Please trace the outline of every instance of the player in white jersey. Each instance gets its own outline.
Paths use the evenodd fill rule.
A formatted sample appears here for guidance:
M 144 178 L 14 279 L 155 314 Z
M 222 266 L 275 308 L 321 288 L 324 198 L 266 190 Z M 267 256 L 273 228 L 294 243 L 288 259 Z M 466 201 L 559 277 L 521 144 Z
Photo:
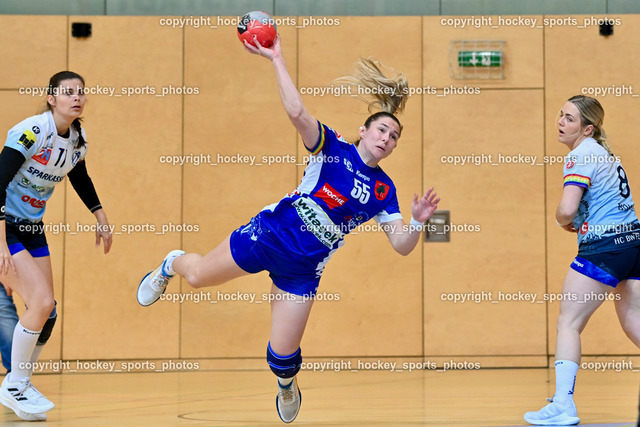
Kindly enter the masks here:
M 31 384 L 32 366 L 37 360 L 52 331 L 56 318 L 51 261 L 42 220 L 47 202 L 57 184 L 67 176 L 81 199 L 97 218 L 96 246 L 103 240 L 105 253 L 109 252 L 112 240 L 106 216 L 87 171 L 84 158 L 87 151 L 86 136 L 80 124 L 80 117 L 85 106 L 84 79 L 76 73 L 64 71 L 51 76 L 47 92 L 47 112 L 27 118 L 12 128 L 0 156 L 0 281 L 18 294 L 28 307 L 15 327 L 11 352 L 11 372 L 6 375 L 0 387 L 0 403 L 10 408 L 21 418 L 27 420 L 43 420 L 54 405 Z
M 411 227 L 407 227 L 400 214 L 393 183 L 379 166 L 379 162 L 391 154 L 396 146 L 402 127 L 393 113 L 402 109 L 407 97 L 407 82 L 402 74 L 388 80 L 373 62 L 365 61 L 360 64 L 360 77 L 347 78 L 349 84 L 362 84 L 375 90 L 384 111 L 371 115 L 359 130 L 360 140 L 355 145 L 346 143 L 339 134 L 316 120 L 303 105 L 302 99 L 286 68 L 278 36 L 272 48 L 245 46 L 248 51 L 272 60 L 284 108 L 311 156 L 301 183 L 296 190 L 277 203 L 264 209 L 246 225 L 236 230 L 216 248 L 204 257 L 198 254 L 172 251 L 160 266 L 145 276 L 139 286 L 137 298 L 141 305 L 148 306 L 157 301 L 165 290 L 170 278 L 179 273 L 193 287 L 213 286 L 250 273 L 268 270 L 273 281 L 271 310 L 272 322 L 270 339 L 267 349 L 267 360 L 271 369 L 278 377 L 277 411 L 282 421 L 289 423 L 295 419 L 300 408 L 301 396 L 295 377 L 302 364 L 300 344 L 321 274 L 328 259 L 343 243 L 343 237 L 358 225 L 373 218 L 383 225 L 393 248 L 399 253 L 405 255 L 411 252 L 418 242 L 423 223 L 436 211 L 439 200 L 431 188 L 423 197 L 413 196 Z
M 613 292 L 617 314 L 623 329 L 629 338 L 640 348 L 640 224 L 636 215 L 628 178 L 619 160 L 612 152 L 603 129 L 604 110 L 596 99 L 579 95 L 569 99 L 560 111 L 558 140 L 570 149 L 564 168 L 564 186 L 562 198 L 556 211 L 556 220 L 564 230 L 578 234 L 578 254 L 571 265 L 564 282 L 562 291 L 565 297 L 561 300 L 555 356 L 556 391 L 550 403 L 539 411 L 525 413 L 526 422 L 537 425 L 572 425 L 580 422 L 573 399 L 574 387 L 581 356 L 580 335 L 591 316 L 607 297 L 608 292 Z

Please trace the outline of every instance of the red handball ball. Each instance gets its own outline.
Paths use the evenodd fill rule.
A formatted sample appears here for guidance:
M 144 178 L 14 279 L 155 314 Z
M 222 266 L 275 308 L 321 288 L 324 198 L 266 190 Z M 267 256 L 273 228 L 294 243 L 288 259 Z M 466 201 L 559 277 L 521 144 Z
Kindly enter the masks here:
M 277 34 L 275 22 L 269 14 L 261 11 L 253 11 L 244 15 L 241 19 L 237 28 L 237 33 L 238 37 L 242 43 L 246 40 L 250 44 L 255 46 L 253 38 L 254 34 L 256 37 L 258 42 L 264 47 L 269 48 L 272 46 Z

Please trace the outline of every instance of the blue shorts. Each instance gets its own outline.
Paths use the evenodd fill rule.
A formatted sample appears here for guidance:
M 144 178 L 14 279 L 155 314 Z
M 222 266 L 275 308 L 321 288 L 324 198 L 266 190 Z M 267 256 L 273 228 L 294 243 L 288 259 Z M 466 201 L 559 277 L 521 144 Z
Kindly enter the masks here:
M 623 250 L 585 255 L 578 255 L 571 264 L 571 268 L 584 275 L 605 284 L 615 288 L 619 282 L 629 279 L 640 280 L 640 245 Z
M 34 223 L 14 218 L 7 215 L 5 220 L 7 245 L 12 256 L 26 249 L 34 258 L 50 256 L 50 254 L 45 234 L 43 230 L 43 222 Z
M 250 223 L 235 230 L 230 236 L 230 246 L 232 257 L 238 266 L 249 273 L 257 273 L 264 270 L 268 271 L 273 282 L 279 289 L 296 295 L 312 297 L 316 294 L 322 272 L 321 263 L 318 263 L 303 255 L 287 248 L 287 244 L 283 240 L 282 236 L 275 236 L 273 231 L 263 225 L 262 214 L 258 214 Z

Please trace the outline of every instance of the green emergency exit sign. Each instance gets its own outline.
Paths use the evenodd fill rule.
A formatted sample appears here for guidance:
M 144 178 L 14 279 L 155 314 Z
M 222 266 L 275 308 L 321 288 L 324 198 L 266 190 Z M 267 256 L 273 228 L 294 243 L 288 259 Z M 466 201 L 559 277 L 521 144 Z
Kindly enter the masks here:
M 458 67 L 498 67 L 502 66 L 503 57 L 501 51 L 458 51 Z

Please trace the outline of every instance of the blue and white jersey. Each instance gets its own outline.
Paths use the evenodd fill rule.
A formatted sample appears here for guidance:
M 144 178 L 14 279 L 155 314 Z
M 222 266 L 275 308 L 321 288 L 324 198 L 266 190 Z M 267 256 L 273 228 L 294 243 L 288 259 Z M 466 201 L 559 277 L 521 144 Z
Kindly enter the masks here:
M 6 214 L 17 218 L 34 222 L 40 221 L 44 214 L 46 202 L 52 195 L 55 185 L 61 182 L 70 170 L 81 160 L 86 156 L 87 149 L 86 144 L 82 147 L 76 148 L 79 135 L 72 125 L 67 139 L 58 135 L 54 120 L 50 111 L 45 113 L 27 118 L 9 130 L 5 146 L 20 151 L 27 159 L 22 166 L 7 188 L 6 207 Z M 83 129 L 83 137 L 86 139 Z
M 640 224 L 637 217 L 627 176 L 618 158 L 609 154 L 606 150 L 592 138 L 587 138 L 568 154 L 564 167 L 564 186 L 575 185 L 585 189 L 573 224 L 578 232 L 579 253 L 586 254 L 619 250 L 627 247 L 640 245 Z
M 355 146 L 346 141 L 332 129 L 318 122 L 320 134 L 316 147 L 312 150 L 301 182 L 295 191 L 287 195 L 277 203 L 266 207 L 261 213 L 265 221 L 264 225 L 287 245 L 286 250 L 296 252 L 315 260 L 323 260 L 322 265 L 326 264 L 329 258 L 343 243 L 344 236 L 363 223 L 373 219 L 380 223 L 384 223 L 402 218 L 399 208 L 394 183 L 380 167 L 370 167 L 363 162 Z

